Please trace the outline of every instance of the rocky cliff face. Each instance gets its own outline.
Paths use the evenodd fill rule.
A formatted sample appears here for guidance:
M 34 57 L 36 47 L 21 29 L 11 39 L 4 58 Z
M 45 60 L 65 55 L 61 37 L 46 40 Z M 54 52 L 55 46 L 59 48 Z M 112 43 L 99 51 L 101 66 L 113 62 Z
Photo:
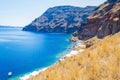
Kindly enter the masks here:
M 96 7 L 94 6 L 88 6 L 84 8 L 69 6 L 56 6 L 58 7 L 49 8 L 44 14 L 37 18 L 30 24 L 24 27 L 23 30 L 30 31 L 45 32 L 61 32 L 72 33 L 80 28 L 81 24 L 81 22 L 85 21 L 88 16 L 92 13 L 93 13 L 93 12 Z
M 88 17 L 87 22 L 85 25 L 84 29 L 82 30 L 80 30 L 75 33 L 74 32 L 74 36 L 78 36 L 80 40 L 81 39 L 88 39 L 92 37 L 97 36 L 98 38 L 102 38 L 106 36 L 111 34 L 115 34 L 115 33 L 120 31 L 120 0 L 107 0 L 104 4 L 100 5 L 94 13 Z

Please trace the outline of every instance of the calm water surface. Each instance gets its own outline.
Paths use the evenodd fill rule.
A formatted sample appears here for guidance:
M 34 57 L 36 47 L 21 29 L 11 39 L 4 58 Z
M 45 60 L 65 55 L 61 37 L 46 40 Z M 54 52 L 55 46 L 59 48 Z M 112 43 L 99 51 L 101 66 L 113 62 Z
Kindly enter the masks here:
M 48 66 L 54 63 L 58 60 L 57 55 L 66 50 L 69 45 L 71 44 L 68 39 L 70 38 L 70 34 L 50 33 L 52 34 L 47 33 L 41 34 L 43 33 L 36 33 L 21 31 L 22 28 L 16 28 L 0 27 L 0 80 L 7 80 L 9 79 L 7 74 L 9 73 L 7 72 L 12 72 L 13 74 L 11 78 L 15 77 L 19 75 L 27 73 L 39 68 L 44 68 L 42 67 Z

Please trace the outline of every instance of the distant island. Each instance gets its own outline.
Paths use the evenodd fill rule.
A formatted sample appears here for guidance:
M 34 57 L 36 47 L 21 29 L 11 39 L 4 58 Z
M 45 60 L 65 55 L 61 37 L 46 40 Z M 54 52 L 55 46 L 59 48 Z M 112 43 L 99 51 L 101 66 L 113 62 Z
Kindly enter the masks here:
M 23 28 L 19 26 L 6 26 L 0 25 L 0 28 Z
M 23 30 L 28 31 L 43 32 L 50 32 L 65 33 L 72 33 L 81 28 L 82 21 L 83 23 L 87 18 L 88 16 L 94 12 L 96 7 L 94 6 L 88 6 L 84 8 L 71 6 L 55 6 L 57 7 L 50 8 L 44 13 L 39 17 L 32 21 L 33 22 L 23 28 Z

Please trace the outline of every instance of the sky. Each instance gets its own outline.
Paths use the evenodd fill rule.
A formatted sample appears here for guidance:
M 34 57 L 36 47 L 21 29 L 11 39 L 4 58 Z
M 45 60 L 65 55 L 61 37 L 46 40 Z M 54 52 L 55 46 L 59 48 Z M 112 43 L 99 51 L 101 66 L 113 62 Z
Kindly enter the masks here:
M 9 26 L 18 26 L 23 27 L 27 25 L 33 21 L 34 19 L 38 17 L 45 12 L 48 8 L 56 6 L 68 5 L 81 7 L 90 6 L 98 6 L 107 0 L 0 0 L 0 25 Z

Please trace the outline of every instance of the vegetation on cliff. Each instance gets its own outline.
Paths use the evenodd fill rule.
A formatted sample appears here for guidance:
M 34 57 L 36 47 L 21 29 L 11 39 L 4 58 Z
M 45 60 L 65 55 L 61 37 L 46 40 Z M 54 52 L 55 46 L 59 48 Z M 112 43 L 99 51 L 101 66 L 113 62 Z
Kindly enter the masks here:
M 87 49 L 82 53 L 78 54 L 78 55 L 67 58 L 65 60 L 61 61 L 50 67 L 45 71 L 40 73 L 37 75 L 29 79 L 30 80 L 119 80 L 120 78 L 120 36 L 119 38 L 120 33 L 118 33 L 113 36 L 109 36 L 102 40 L 98 42 L 89 48 Z

